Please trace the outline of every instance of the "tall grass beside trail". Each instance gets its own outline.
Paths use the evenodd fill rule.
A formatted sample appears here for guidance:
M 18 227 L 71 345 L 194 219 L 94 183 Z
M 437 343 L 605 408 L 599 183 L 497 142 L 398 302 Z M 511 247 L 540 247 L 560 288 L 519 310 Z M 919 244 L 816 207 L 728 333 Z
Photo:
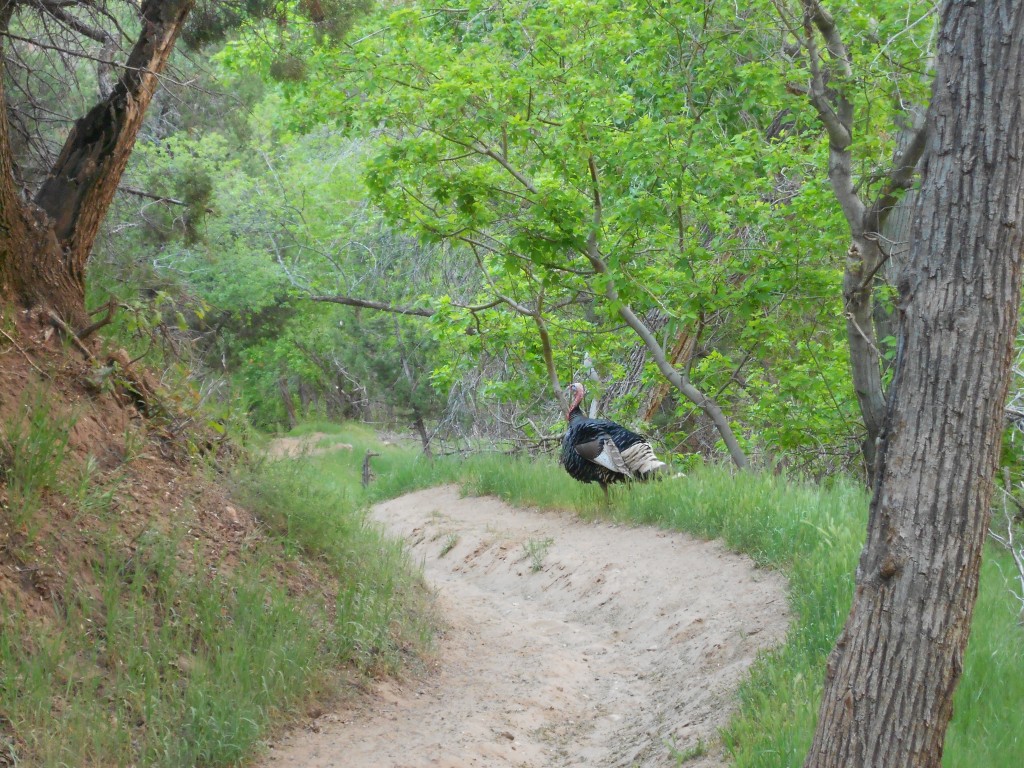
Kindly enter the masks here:
M 491 456 L 460 462 L 458 475 L 466 494 L 495 494 L 513 503 L 573 510 L 586 517 L 602 516 L 630 524 L 647 524 L 723 540 L 731 549 L 748 554 L 760 565 L 781 570 L 788 578 L 792 625 L 783 646 L 760 657 L 740 690 L 741 709 L 721 735 L 734 765 L 746 768 L 788 768 L 801 765 L 811 742 L 823 685 L 826 658 L 847 616 L 852 599 L 854 571 L 865 538 L 868 497 L 858 485 L 841 482 L 820 486 L 766 474 L 736 473 L 727 468 L 700 467 L 685 477 L 640 485 L 612 487 L 608 506 L 599 487 L 571 482 L 554 458 L 530 461 Z M 1017 609 L 1002 573 L 1012 574 L 1013 566 L 1006 553 L 993 546 L 987 550 L 963 680 L 958 690 L 953 721 L 949 729 L 943 763 L 948 768 L 1017 768 L 1024 753 L 1024 734 L 1019 727 L 1024 706 L 1024 629 L 1017 622 Z
M 138 766 L 234 765 L 252 752 L 271 721 L 293 711 L 324 672 L 320 656 L 327 647 L 325 636 L 309 628 L 312 606 L 297 606 L 280 585 L 267 578 L 268 563 L 252 562 L 221 583 L 201 572 L 188 573 L 179 568 L 177 539 L 155 534 L 140 542 L 133 556 L 111 543 L 93 565 L 95 582 L 90 588 L 68 582 L 64 592 L 64 621 L 56 626 L 37 626 L 12 613 L 2 616 L 6 632 L 0 633 L 0 707 L 24 744 L 9 744 L 11 765 L 65 766 Z
M 333 644 L 335 655 L 364 669 L 395 671 L 402 665 L 410 649 L 422 649 L 429 644 L 431 625 L 423 610 L 424 602 L 419 580 L 401 542 L 386 537 L 379 528 L 368 523 L 366 516 L 366 495 L 357 476 L 347 472 L 329 471 L 320 461 L 262 461 L 235 479 L 236 495 L 293 554 L 322 559 L 337 580 Z
M 187 529 L 195 521 L 189 509 L 178 511 L 179 525 L 170 531 L 151 529 L 127 542 L 119 528 L 123 511 L 111 507 L 113 493 L 88 459 L 80 470 L 71 467 L 49 421 L 29 421 L 5 444 L 5 483 L 9 496 L 16 480 L 17 498 L 59 503 L 60 494 L 89 513 L 89 528 L 78 531 L 52 615 L 30 615 L 1 600 L 0 608 L 0 765 L 65 766 L 234 766 L 251 759 L 270 730 L 337 692 L 339 679 L 363 673 L 394 670 L 428 646 L 432 630 L 420 579 L 401 548 L 365 522 L 363 493 L 358 479 L 331 476 L 301 461 L 242 464 L 233 482 L 260 517 L 264 535 L 252 536 L 244 549 L 226 553 L 225 562 L 210 561 Z M 39 532 L 39 546 L 51 544 L 51 532 L 26 516 L 48 514 L 47 504 L 34 503 L 0 511 L 0 532 L 13 523 Z

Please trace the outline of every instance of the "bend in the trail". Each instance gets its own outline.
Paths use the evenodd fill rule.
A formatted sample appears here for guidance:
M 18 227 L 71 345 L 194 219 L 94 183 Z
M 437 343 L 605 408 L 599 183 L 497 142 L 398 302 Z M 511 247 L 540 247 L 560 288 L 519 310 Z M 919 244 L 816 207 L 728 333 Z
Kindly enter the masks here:
M 439 641 L 432 671 L 409 681 L 379 681 L 373 696 L 346 710 L 321 717 L 308 732 L 295 732 L 274 747 L 264 765 L 268 768 L 397 768 L 487 766 L 675 766 L 671 750 L 706 752 L 685 763 L 689 767 L 724 765 L 715 737 L 735 708 L 736 688 L 758 651 L 781 641 L 789 621 L 783 578 L 716 544 L 654 529 L 585 522 L 571 515 L 514 508 L 495 498 L 464 498 L 450 485 L 411 494 L 376 506 L 373 514 L 388 530 L 406 540 L 434 588 L 448 627 Z

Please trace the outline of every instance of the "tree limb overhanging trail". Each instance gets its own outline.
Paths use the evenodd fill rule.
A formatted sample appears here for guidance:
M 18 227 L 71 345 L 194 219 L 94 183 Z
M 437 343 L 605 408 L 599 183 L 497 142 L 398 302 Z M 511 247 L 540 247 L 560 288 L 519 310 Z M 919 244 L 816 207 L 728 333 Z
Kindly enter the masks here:
M 809 768 L 843 768 L 850 766 L 939 768 L 977 595 L 982 552 L 988 533 L 995 474 L 999 461 L 1024 270 L 1024 211 L 1019 192 L 1024 182 L 1024 6 L 1012 0 L 972 3 L 948 1 L 942 6 L 922 181 L 914 213 L 909 260 L 899 287 L 897 357 L 879 449 L 874 493 L 849 616 L 830 656 L 816 733 L 805 764 Z
M 613 280 L 608 278 L 605 290 L 606 297 L 615 305 L 620 316 L 641 339 L 649 350 L 663 376 L 670 382 L 691 402 L 701 409 L 714 423 L 728 450 L 732 461 L 741 469 L 747 468 L 749 463 L 733 432 L 729 423 L 718 404 L 690 382 L 689 378 L 670 364 L 665 351 L 648 328 L 627 303 L 621 301 Z M 602 209 L 598 171 L 594 157 L 590 155 L 588 162 L 593 188 L 593 221 L 584 254 L 597 274 L 609 276 L 609 271 L 598 246 L 598 234 L 602 221 Z

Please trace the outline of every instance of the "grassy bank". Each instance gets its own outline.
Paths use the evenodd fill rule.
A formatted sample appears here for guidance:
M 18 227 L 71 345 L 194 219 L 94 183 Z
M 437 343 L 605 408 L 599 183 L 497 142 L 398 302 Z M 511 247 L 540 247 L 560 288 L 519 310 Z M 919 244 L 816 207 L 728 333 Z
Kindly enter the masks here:
M 430 644 L 431 628 L 421 583 L 399 546 L 366 524 L 361 488 L 331 481 L 303 462 L 258 462 L 239 465 L 232 478 L 233 499 L 197 461 L 158 459 L 158 444 L 136 439 L 139 450 L 104 468 L 89 455 L 66 448 L 75 418 L 53 417 L 8 430 L 0 503 L 0 766 L 233 766 L 251 757 L 272 730 L 347 690 L 347 682 L 369 673 L 396 671 Z
M 781 570 L 790 579 L 790 602 L 795 619 L 784 646 L 760 658 L 741 690 L 741 710 L 722 736 L 736 766 L 770 768 L 799 766 L 810 743 L 823 681 L 825 659 L 845 619 L 852 595 L 854 570 L 863 541 L 868 500 L 860 487 L 839 481 L 826 487 L 793 482 L 771 475 L 733 473 L 730 469 L 703 467 L 682 478 L 632 488 L 614 487 L 608 509 L 598 488 L 569 481 L 554 459 L 521 462 L 499 455 L 430 464 L 386 447 L 374 462 L 379 474 L 366 499 L 379 498 L 441 482 L 459 481 L 467 494 L 496 494 L 515 504 L 574 510 L 584 517 L 609 516 L 624 522 L 682 530 L 704 538 L 719 538 L 736 551 L 747 553 L 761 565 Z M 965 673 L 957 695 L 955 715 L 948 733 L 944 765 L 953 768 L 1008 768 L 1018 765 L 1024 742 L 1018 723 L 1024 706 L 1024 631 L 1016 622 L 1016 608 L 1000 569 L 1009 575 L 1013 566 L 1004 552 L 993 546 L 986 554 L 973 632 L 965 662 Z M 311 459 L 323 473 L 355 478 L 364 445 L 351 451 L 327 454 Z M 352 440 L 350 433 L 326 440 Z

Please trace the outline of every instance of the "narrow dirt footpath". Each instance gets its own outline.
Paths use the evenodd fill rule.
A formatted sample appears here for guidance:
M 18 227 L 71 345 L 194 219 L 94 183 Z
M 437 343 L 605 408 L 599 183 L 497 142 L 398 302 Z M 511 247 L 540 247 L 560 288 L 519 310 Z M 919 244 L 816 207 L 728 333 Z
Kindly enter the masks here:
M 410 680 L 377 682 L 373 695 L 347 709 L 322 716 L 305 731 L 295 731 L 272 748 L 264 768 L 402 768 L 479 766 L 545 768 L 568 766 L 674 766 L 670 746 L 682 752 L 704 744 L 705 753 L 685 763 L 690 768 L 725 764 L 715 736 L 735 708 L 735 688 L 758 651 L 782 640 L 788 619 L 784 579 L 710 543 L 652 529 L 584 522 L 571 515 L 513 508 L 495 498 L 461 498 L 456 487 L 441 487 L 408 495 L 375 507 L 373 516 L 395 535 L 405 538 L 435 591 L 446 626 L 430 670 Z

